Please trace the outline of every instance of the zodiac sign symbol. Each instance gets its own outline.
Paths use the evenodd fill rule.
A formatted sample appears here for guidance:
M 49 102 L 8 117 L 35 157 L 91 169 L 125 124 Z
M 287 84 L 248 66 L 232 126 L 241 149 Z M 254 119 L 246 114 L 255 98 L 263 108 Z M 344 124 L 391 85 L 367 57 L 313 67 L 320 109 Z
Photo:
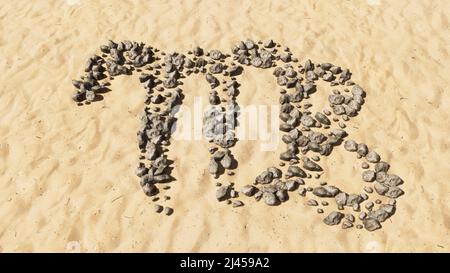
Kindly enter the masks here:
M 341 225 L 345 230 L 354 226 L 372 231 L 381 228 L 381 224 L 395 213 L 396 199 L 405 193 L 398 187 L 404 182 L 399 176 L 388 173 L 390 165 L 366 145 L 347 138 L 346 123 L 361 110 L 366 94 L 362 88 L 351 81 L 351 71 L 329 63 L 317 63 L 307 60 L 301 65 L 288 49 L 270 40 L 256 43 L 251 40 L 245 40 L 232 47 L 231 54 L 225 54 L 218 50 L 205 51 L 198 46 L 186 54 L 176 53 L 168 54 L 143 43 L 124 41 L 118 43 L 111 41 L 100 47 L 101 55 L 93 55 L 88 59 L 85 69 L 86 74 L 79 80 L 74 80 L 73 84 L 77 90 L 72 99 L 80 105 L 96 101 L 108 87 L 108 81 L 119 75 L 130 75 L 135 72 L 140 73 L 139 80 L 146 90 L 145 108 L 140 118 L 141 124 L 137 134 L 138 146 L 141 153 L 136 171 L 145 194 L 157 200 L 158 193 L 168 187 L 161 185 L 175 180 L 171 175 L 173 161 L 168 159 L 167 153 L 176 120 L 176 114 L 184 97 L 180 84 L 188 75 L 202 73 L 210 86 L 209 105 L 203 116 L 203 134 L 211 144 L 209 150 L 211 158 L 207 168 L 210 174 L 216 178 L 236 167 L 236 160 L 231 151 L 237 140 L 235 131 L 240 110 L 236 101 L 239 85 L 237 79 L 243 72 L 246 66 L 272 70 L 277 83 L 281 87 L 279 100 L 280 108 L 279 118 L 281 122 L 279 130 L 285 133 L 281 139 L 286 145 L 286 150 L 280 154 L 280 168 L 273 166 L 269 167 L 256 177 L 253 185 L 246 185 L 240 191 L 244 196 L 253 197 L 257 201 L 263 200 L 269 206 L 278 205 L 288 200 L 290 192 L 297 191 L 300 196 L 312 196 L 307 202 L 307 206 L 328 206 L 328 200 L 334 200 L 338 209 L 326 215 L 323 222 L 328 225 Z M 329 156 L 335 147 L 343 143 L 345 150 L 356 153 L 357 158 L 362 161 L 362 179 L 366 185 L 362 194 L 348 193 L 323 181 L 319 186 L 308 186 L 312 177 L 319 178 L 323 171 L 319 163 L 321 157 Z M 318 80 L 328 84 L 332 90 L 328 97 L 329 107 L 320 112 L 311 113 L 310 97 L 315 93 L 323 91 L 317 86 Z M 225 201 L 236 207 L 244 205 L 233 185 L 219 185 L 216 194 L 217 201 Z M 155 204 L 155 210 L 169 215 L 173 213 L 173 209 Z M 372 202 L 373 193 L 377 193 L 385 202 L 379 199 Z M 324 213 L 323 208 L 317 208 L 317 213 Z

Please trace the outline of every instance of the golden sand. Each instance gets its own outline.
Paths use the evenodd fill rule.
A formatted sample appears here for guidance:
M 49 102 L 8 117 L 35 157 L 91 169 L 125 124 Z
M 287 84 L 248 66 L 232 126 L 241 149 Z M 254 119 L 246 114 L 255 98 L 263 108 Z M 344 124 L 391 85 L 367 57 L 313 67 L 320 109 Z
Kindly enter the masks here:
M 191 251 L 214 252 L 248 251 L 253 252 L 359 252 L 372 251 L 433 252 L 450 251 L 450 136 L 449 1 L 392 1 L 378 0 L 356 1 L 101 1 L 69 0 L 27 1 L 3 1 L 0 11 L 0 252 L 68 251 L 97 252 L 168 252 Z M 173 173 L 176 180 L 169 191 L 172 198 L 164 203 L 176 209 L 170 217 L 154 213 L 152 202 L 143 193 L 134 172 L 137 161 L 136 133 L 145 92 L 135 76 L 117 78 L 103 101 L 79 108 L 71 99 L 72 90 L 71 79 L 80 77 L 87 57 L 109 39 L 141 41 L 167 51 L 185 52 L 197 45 L 210 49 L 215 48 L 228 52 L 233 44 L 247 38 L 264 40 L 270 38 L 288 47 L 301 60 L 308 58 L 320 62 L 331 62 L 351 69 L 354 80 L 367 91 L 367 99 L 359 115 L 350 121 L 348 130 L 354 140 L 367 144 L 391 164 L 391 171 L 403 178 L 405 195 L 399 198 L 396 214 L 383 224 L 383 229 L 371 233 L 364 230 L 345 230 L 324 225 L 314 209 L 306 206 L 307 199 L 294 196 L 286 204 L 270 208 L 251 199 L 244 199 L 245 207 L 233 208 L 216 201 L 214 181 L 206 171 L 207 141 L 172 141 L 169 156 L 176 161 Z M 233 151 L 240 165 L 233 179 L 237 187 L 251 183 L 262 170 L 278 162 L 278 152 L 261 152 L 259 141 L 239 141 Z M 360 163 L 340 146 L 322 164 L 327 174 L 323 179 L 349 190 L 361 190 Z M 277 86 L 269 72 L 247 68 L 242 78 L 238 103 L 272 104 L 278 100 Z M 185 105 L 192 105 L 194 95 L 207 96 L 209 88 L 206 82 L 190 76 L 184 84 Z M 326 101 L 326 94 L 315 94 L 315 101 Z

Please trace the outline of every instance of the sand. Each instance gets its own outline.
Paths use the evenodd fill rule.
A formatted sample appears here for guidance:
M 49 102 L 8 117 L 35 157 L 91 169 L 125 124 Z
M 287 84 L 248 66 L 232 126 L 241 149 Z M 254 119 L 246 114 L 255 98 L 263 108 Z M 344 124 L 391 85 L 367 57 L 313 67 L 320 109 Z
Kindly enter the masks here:
M 450 1 L 253 1 L 119 1 L 51 0 L 45 1 L 4 1 L 0 8 L 0 250 L 4 252 L 230 252 L 234 251 L 251 252 L 450 252 L 450 149 L 449 50 L 450 38 L 449 21 Z M 73 104 L 71 80 L 80 76 L 87 57 L 109 39 L 142 41 L 164 50 L 185 52 L 195 45 L 229 51 L 233 44 L 245 38 L 262 39 L 271 38 L 287 46 L 302 62 L 307 58 L 320 62 L 331 62 L 349 68 L 353 73 L 352 79 L 366 89 L 368 97 L 359 115 L 351 120 L 348 130 L 354 140 L 367 144 L 392 164 L 391 170 L 403 178 L 405 195 L 399 198 L 395 215 L 385 222 L 382 229 L 371 233 L 364 230 L 345 230 L 324 225 L 314 209 L 306 206 L 307 199 L 295 195 L 286 204 L 270 208 L 251 199 L 242 199 L 247 204 L 239 209 L 215 201 L 215 182 L 206 171 L 207 141 L 173 141 L 169 155 L 176 161 L 173 175 L 177 178 L 169 192 L 172 199 L 163 203 L 175 208 L 175 213 L 169 217 L 154 213 L 151 200 L 144 195 L 134 174 L 138 154 L 136 135 L 139 114 L 143 106 L 144 91 L 136 77 L 118 77 L 102 101 L 81 108 Z M 251 183 L 262 170 L 277 163 L 278 152 L 261 151 L 259 140 L 238 142 L 233 151 L 239 162 L 239 168 L 231 181 L 240 186 Z M 360 162 L 340 146 L 322 164 L 327 174 L 323 179 L 351 190 L 362 190 Z M 239 103 L 273 104 L 279 97 L 276 84 L 269 72 L 247 68 L 241 78 Z M 203 95 L 206 103 L 209 88 L 206 82 L 191 76 L 184 84 L 185 105 L 192 105 L 194 95 Z M 326 94 L 316 94 L 315 102 L 326 101 Z

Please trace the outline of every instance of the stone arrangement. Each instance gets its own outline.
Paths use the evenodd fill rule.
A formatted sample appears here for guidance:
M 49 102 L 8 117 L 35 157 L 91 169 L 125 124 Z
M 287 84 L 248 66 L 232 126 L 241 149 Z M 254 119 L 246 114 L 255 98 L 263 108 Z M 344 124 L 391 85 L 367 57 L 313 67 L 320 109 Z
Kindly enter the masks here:
M 202 73 L 211 89 L 208 96 L 210 105 L 203 115 L 203 134 L 210 143 L 209 151 L 212 155 L 206 169 L 215 179 L 224 174 L 233 175 L 238 164 L 231 150 L 236 142 L 235 131 L 239 109 L 236 99 L 239 93 L 238 78 L 247 66 L 273 70 L 273 75 L 280 88 L 280 131 L 284 133 L 281 140 L 287 147 L 279 156 L 279 167 L 271 166 L 261 172 L 252 183 L 244 186 L 238 191 L 234 188 L 234 184 L 224 185 L 217 183 L 216 199 L 237 207 L 243 206 L 244 202 L 239 199 L 241 194 L 271 206 L 279 205 L 289 200 L 291 194 L 307 198 L 306 205 L 317 208 L 317 213 L 323 214 L 325 207 L 334 205 L 335 209 L 323 218 L 323 222 L 328 225 L 340 225 L 344 229 L 355 227 L 372 231 L 382 228 L 381 224 L 394 214 L 396 209 L 396 198 L 404 194 L 400 186 L 404 182 L 399 176 L 389 173 L 390 165 L 365 144 L 349 139 L 345 130 L 347 122 L 359 112 L 365 100 L 366 93 L 360 86 L 351 81 L 351 71 L 329 63 L 314 63 L 310 60 L 300 63 L 289 50 L 271 40 L 255 42 L 251 40 L 244 40 L 232 47 L 230 55 L 217 50 L 206 51 L 198 46 L 186 54 L 176 53 L 168 54 L 145 44 L 129 41 L 116 42 L 111 41 L 100 47 L 101 53 L 90 57 L 86 63 L 85 74 L 80 80 L 74 80 L 73 85 L 77 90 L 72 99 L 80 105 L 96 101 L 108 89 L 109 81 L 120 75 L 130 75 L 136 72 L 140 73 L 139 79 L 146 91 L 145 108 L 140 118 L 141 124 L 137 134 L 138 146 L 141 153 L 136 171 L 142 189 L 155 203 L 155 212 L 170 215 L 174 209 L 157 204 L 160 198 L 169 199 L 167 195 L 162 196 L 162 192 L 170 188 L 169 183 L 175 179 L 171 176 L 172 162 L 167 156 L 176 113 L 183 100 L 183 91 L 180 87 L 183 79 L 192 74 Z M 361 162 L 363 189 L 362 193 L 347 193 L 337 187 L 318 180 L 323 173 L 319 159 L 330 155 L 335 147 L 342 144 L 345 150 L 354 153 Z M 319 91 L 317 81 L 323 81 L 330 86 L 331 91 L 328 97 L 329 106 L 320 112 L 311 112 L 310 96 Z M 375 193 L 383 197 L 385 203 L 375 197 Z

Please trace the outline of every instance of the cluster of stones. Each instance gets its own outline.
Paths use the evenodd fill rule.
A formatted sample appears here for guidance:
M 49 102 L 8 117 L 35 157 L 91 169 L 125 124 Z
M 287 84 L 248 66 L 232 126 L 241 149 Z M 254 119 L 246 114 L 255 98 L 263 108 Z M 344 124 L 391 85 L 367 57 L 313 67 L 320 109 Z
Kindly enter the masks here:
M 373 231 L 380 228 L 383 222 L 395 213 L 396 199 L 404 193 L 399 186 L 404 182 L 397 175 L 388 173 L 390 165 L 364 144 L 347 139 L 346 122 L 358 114 L 364 102 L 365 93 L 363 89 L 351 81 L 351 71 L 329 63 L 314 64 L 310 59 L 301 65 L 288 48 L 281 49 L 281 45 L 270 40 L 256 42 L 245 39 L 231 48 L 232 55 L 216 50 L 206 52 L 198 46 L 185 54 L 175 53 L 167 54 L 142 43 L 127 41 L 109 43 L 100 47 L 101 55 L 92 55 L 86 64 L 85 73 L 79 80 L 74 80 L 73 84 L 77 90 L 72 99 L 80 105 L 101 99 L 101 94 L 108 91 L 109 81 L 119 75 L 130 75 L 135 71 L 140 73 L 139 80 L 146 90 L 145 107 L 140 118 L 141 124 L 137 135 L 138 145 L 141 152 L 136 172 L 143 190 L 155 202 L 159 201 L 161 192 L 171 188 L 167 183 L 174 180 L 170 174 L 172 161 L 167 158 L 167 152 L 178 106 L 182 103 L 183 95 L 180 86 L 182 79 L 191 74 L 203 74 L 210 87 L 209 106 L 203 115 L 203 134 L 210 143 L 209 151 L 211 155 L 207 170 L 215 179 L 224 174 L 233 175 L 237 162 L 230 149 L 236 144 L 235 130 L 239 109 L 236 98 L 240 86 L 236 79 L 243 70 L 243 66 L 251 66 L 264 69 L 273 69 L 273 74 L 280 89 L 280 129 L 284 134 L 281 138 L 287 149 L 280 153 L 279 168 L 271 166 L 257 176 L 253 184 L 246 185 L 239 191 L 244 195 L 271 206 L 278 205 L 289 200 L 289 192 L 297 191 L 301 197 L 308 197 L 306 204 L 317 208 L 317 213 L 323 213 L 330 200 L 334 200 L 337 209 L 330 212 L 322 221 L 328 225 L 340 225 L 345 229 L 354 227 Z M 348 193 L 323 181 L 316 185 L 311 184 L 323 174 L 323 169 L 318 163 L 322 157 L 330 155 L 335 147 L 343 143 L 345 150 L 356 153 L 356 157 L 362 161 L 362 179 L 366 184 L 362 193 Z M 318 80 L 329 84 L 332 89 L 328 97 L 329 107 L 315 113 L 310 110 L 312 105 L 309 101 L 311 94 L 318 92 Z M 237 207 L 244 206 L 232 182 L 227 185 L 217 184 L 216 199 Z M 155 203 L 155 211 L 169 215 L 173 213 L 173 209 Z M 373 192 L 385 197 L 386 203 L 379 199 L 371 201 Z M 169 195 L 163 195 L 164 200 L 170 199 Z
M 295 65 L 298 61 L 287 48 L 279 52 L 280 45 L 271 40 L 256 43 L 250 40 L 239 42 L 232 50 L 235 59 L 243 65 L 261 68 L 272 68 L 277 84 L 281 87 L 279 100 L 280 106 L 280 131 L 284 132 L 282 139 L 287 149 L 280 154 L 280 167 L 286 167 L 287 169 L 283 180 L 281 169 L 272 166 L 257 176 L 253 185 L 245 185 L 240 191 L 247 196 L 253 196 L 258 201 L 262 199 L 269 206 L 281 204 L 289 199 L 288 193 L 297 189 L 300 196 L 314 195 L 306 203 L 310 206 L 319 206 L 317 199 L 326 199 L 319 203 L 324 207 L 329 205 L 328 199 L 334 199 L 338 210 L 333 211 L 324 218 L 324 224 L 335 225 L 342 223 L 342 228 L 346 229 L 355 226 L 356 219 L 362 220 L 362 224 L 356 224 L 356 228 L 364 227 L 371 232 L 381 227 L 381 223 L 395 213 L 395 199 L 404 193 L 399 187 L 403 182 L 398 176 L 386 173 L 390 164 L 380 161 L 380 156 L 374 151 L 369 151 L 367 145 L 346 139 L 344 146 L 347 151 L 357 152 L 357 157 L 366 159 L 362 166 L 367 169 L 370 163 L 375 165 L 375 170 L 365 170 L 362 175 L 363 181 L 370 183 L 376 180 L 373 187 L 378 194 L 390 198 L 387 204 L 382 204 L 378 198 L 375 202 L 378 208 L 368 198 L 374 192 L 371 186 L 364 187 L 365 192 L 358 194 L 349 194 L 336 187 L 323 182 L 315 186 L 305 186 L 306 182 L 313 177 L 319 179 L 324 169 L 317 163 L 321 157 L 330 155 L 335 147 L 343 143 L 347 135 L 345 123 L 358 114 L 364 102 L 365 93 L 363 89 L 351 81 L 351 71 L 329 63 L 314 64 L 310 59 L 302 65 Z M 329 84 L 332 90 L 328 97 L 329 108 L 314 113 L 310 111 L 312 104 L 308 102 L 310 95 L 318 90 L 316 83 L 319 79 Z M 341 213 L 348 206 L 354 212 L 358 212 L 357 218 L 353 213 Z M 317 213 L 324 213 L 323 208 L 318 208 Z M 362 202 L 367 212 L 361 210 Z

